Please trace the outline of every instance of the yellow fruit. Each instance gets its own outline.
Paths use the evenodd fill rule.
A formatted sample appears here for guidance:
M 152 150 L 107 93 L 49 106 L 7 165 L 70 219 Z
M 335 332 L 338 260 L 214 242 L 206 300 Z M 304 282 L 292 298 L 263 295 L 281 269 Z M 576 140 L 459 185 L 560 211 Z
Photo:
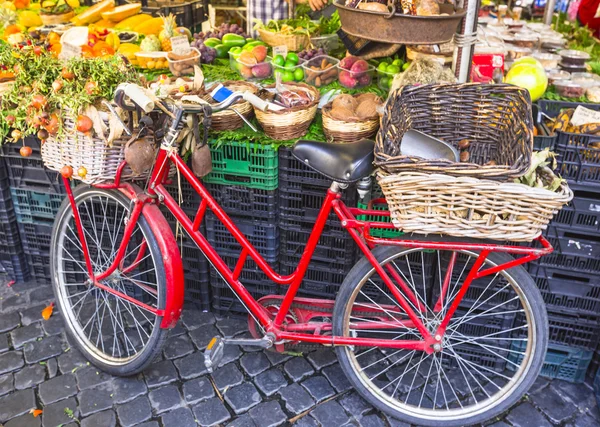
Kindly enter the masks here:
M 137 14 L 141 9 L 142 6 L 141 3 L 133 3 L 116 7 L 110 11 L 104 12 L 101 14 L 103 19 L 109 20 L 113 22 L 119 22 L 125 20 L 125 19 Z
M 11 2 L 7 1 L 3 3 L 2 3 L 1 7 L 8 10 L 16 11 L 16 6 Z
M 115 29 L 132 31 L 138 25 L 152 18 L 152 16 L 147 14 L 137 14 L 139 15 L 132 16 L 123 20 L 115 25 Z
M 155 68 L 156 64 L 156 62 L 151 60 L 146 63 L 146 67 L 149 69 L 151 69 Z
M 113 28 L 115 25 L 115 23 L 104 19 L 102 19 L 93 24 L 95 25 L 93 26 L 100 28 Z
M 133 29 L 134 32 L 140 33 L 146 35 L 158 35 L 162 29 L 163 25 L 163 20 L 159 17 L 155 18 L 152 18 L 140 24 Z
M 101 14 L 106 11 L 114 9 L 114 0 L 103 0 L 71 19 L 71 22 L 78 26 L 87 25 L 85 24 L 93 23 L 101 19 Z
M 53 7 L 56 5 L 56 1 L 52 0 L 46 0 L 41 3 L 41 7 L 48 9 Z
M 81 6 L 79 0 L 66 0 L 66 2 L 71 8 L 75 9 Z
M 39 10 L 41 7 L 40 3 L 30 3 L 29 9 L 34 10 Z
M 167 52 L 171 51 L 172 47 L 170 39 L 175 35 L 174 31 L 176 27 L 176 22 L 175 17 L 172 13 L 167 16 L 160 16 L 163 20 L 163 28 L 158 37 L 161 43 L 162 50 Z
M 29 27 L 42 26 L 43 24 L 39 14 L 29 10 L 25 10 L 19 13 L 19 23 L 25 27 Z
M 113 33 L 109 33 L 104 41 L 115 50 L 119 49 L 120 44 L 120 40 L 117 34 Z
M 118 49 L 119 54 L 120 53 L 126 55 L 130 54 L 134 54 L 136 52 L 140 51 L 140 47 L 139 46 L 132 43 L 121 43 Z

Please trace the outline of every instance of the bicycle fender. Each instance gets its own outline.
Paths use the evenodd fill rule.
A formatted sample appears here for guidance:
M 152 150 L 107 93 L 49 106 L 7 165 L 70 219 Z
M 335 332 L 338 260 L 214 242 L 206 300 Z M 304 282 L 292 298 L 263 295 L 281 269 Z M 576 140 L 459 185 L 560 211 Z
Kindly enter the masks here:
M 175 327 L 181 314 L 184 300 L 184 275 L 182 262 L 179 248 L 170 226 L 158 206 L 154 204 L 146 203 L 142 210 L 142 214 L 147 221 L 155 236 L 161 253 L 163 258 L 166 280 L 166 300 L 163 317 L 160 328 L 171 328 Z M 143 190 L 136 186 L 132 185 L 136 194 L 144 195 Z M 121 189 L 121 191 L 133 200 L 133 195 L 129 190 Z

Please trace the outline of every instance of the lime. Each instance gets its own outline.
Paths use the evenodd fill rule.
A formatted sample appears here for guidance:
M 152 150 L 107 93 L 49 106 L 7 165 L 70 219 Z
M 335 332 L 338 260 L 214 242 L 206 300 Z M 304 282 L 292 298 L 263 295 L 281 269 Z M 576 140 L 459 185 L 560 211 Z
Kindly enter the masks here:
M 386 62 L 382 62 L 378 65 L 377 70 L 384 73 L 387 71 L 388 64 L 384 63 Z
M 387 77 L 380 77 L 379 84 L 380 82 L 380 87 L 385 88 L 383 89 L 388 88 L 389 84 L 389 78 Z
M 397 66 L 400 67 L 403 65 L 403 61 L 400 59 L 395 59 L 392 63 L 392 64 Z
M 291 62 L 293 61 L 286 60 L 285 65 L 284 63 L 284 68 L 287 69 L 293 69 L 298 64 Z
M 396 74 L 400 72 L 400 67 L 396 65 L 392 64 L 387 67 L 387 73 L 392 74 Z
M 278 66 L 283 66 L 285 63 L 285 58 L 281 55 L 276 55 L 273 60 L 273 63 Z
M 294 75 L 294 80 L 298 81 L 302 81 L 304 77 L 304 72 L 301 66 L 300 68 L 295 69 L 293 73 Z
M 285 82 L 290 82 L 294 81 L 294 73 L 291 71 L 286 71 L 282 72 L 282 81 Z
M 409 67 L 410 63 L 406 62 L 408 63 L 404 63 L 402 67 L 402 71 L 404 71 Z
M 289 52 L 291 53 L 288 53 L 285 59 L 286 59 L 286 62 L 290 62 L 294 64 L 292 65 L 297 65 L 299 62 L 299 58 L 297 54 L 293 52 Z
M 232 48 L 228 51 L 234 54 L 240 53 L 242 52 L 242 48 L 238 46 L 236 46 Z

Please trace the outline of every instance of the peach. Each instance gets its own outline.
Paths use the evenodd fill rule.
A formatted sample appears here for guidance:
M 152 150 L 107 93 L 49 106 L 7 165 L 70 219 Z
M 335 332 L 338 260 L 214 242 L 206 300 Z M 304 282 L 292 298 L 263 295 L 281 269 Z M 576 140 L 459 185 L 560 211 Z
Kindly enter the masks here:
M 267 50 L 266 46 L 261 45 L 257 45 L 251 51 L 254 56 L 258 62 L 263 62 L 266 58 L 267 54 Z

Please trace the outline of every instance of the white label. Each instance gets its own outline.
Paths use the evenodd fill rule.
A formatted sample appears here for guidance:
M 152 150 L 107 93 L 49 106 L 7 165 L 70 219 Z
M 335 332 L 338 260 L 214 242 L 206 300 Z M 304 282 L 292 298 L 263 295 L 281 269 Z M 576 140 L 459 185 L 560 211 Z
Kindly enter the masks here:
M 277 46 L 273 47 L 273 57 L 280 55 L 286 58 L 288 52 L 286 44 L 281 46 Z
M 180 55 L 187 55 L 190 51 L 190 45 L 187 36 L 177 36 L 172 38 L 171 39 L 171 47 L 173 52 Z
M 587 124 L 596 123 L 600 123 L 600 112 L 594 111 L 590 109 L 580 106 L 578 106 L 575 111 L 570 121 L 573 126 L 579 126 Z
M 82 50 L 81 46 L 77 46 L 67 43 L 63 43 L 62 45 L 61 52 L 59 56 L 60 59 L 65 60 L 76 57 L 80 57 L 82 52 Z

